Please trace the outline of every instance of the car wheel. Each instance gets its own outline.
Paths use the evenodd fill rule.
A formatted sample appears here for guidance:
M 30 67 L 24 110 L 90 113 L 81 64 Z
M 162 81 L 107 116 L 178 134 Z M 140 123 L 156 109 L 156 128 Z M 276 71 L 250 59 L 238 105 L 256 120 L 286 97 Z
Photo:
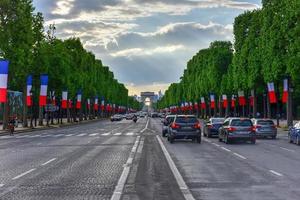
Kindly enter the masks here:
M 211 138 L 211 135 L 209 131 L 207 133 L 207 138 Z
M 225 138 L 225 142 L 226 144 L 230 144 L 230 141 L 227 135 Z
M 272 136 L 272 139 L 276 139 L 276 136 Z
M 293 141 L 290 135 L 288 136 L 289 138 L 289 143 L 293 143 Z
M 299 136 L 297 136 L 296 143 L 298 145 L 300 145 L 300 140 Z
M 199 143 L 200 145 L 201 141 L 201 137 L 197 137 L 197 143 Z
M 174 139 L 175 138 L 171 137 L 170 136 L 169 141 L 172 145 L 174 143 Z
M 222 138 L 219 137 L 219 142 L 222 142 Z

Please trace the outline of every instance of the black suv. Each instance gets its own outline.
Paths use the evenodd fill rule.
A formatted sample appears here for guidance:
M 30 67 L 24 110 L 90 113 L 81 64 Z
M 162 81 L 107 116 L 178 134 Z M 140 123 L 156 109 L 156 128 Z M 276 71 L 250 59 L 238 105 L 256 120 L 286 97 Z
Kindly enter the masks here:
M 191 139 L 194 141 L 198 141 L 196 142 L 201 143 L 201 128 L 200 123 L 196 117 L 192 115 L 176 115 L 173 121 L 170 126 L 169 130 L 168 139 L 170 143 L 173 143 L 175 139 Z

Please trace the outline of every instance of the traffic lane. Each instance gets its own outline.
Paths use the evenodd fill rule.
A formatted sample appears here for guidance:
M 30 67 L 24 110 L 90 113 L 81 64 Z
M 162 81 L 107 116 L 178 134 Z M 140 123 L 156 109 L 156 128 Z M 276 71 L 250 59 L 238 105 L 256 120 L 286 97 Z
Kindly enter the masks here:
M 279 140 L 272 141 L 268 140 L 258 140 L 255 145 L 244 143 L 235 143 L 228 145 L 221 143 L 217 142 L 217 140 L 209 139 L 207 140 L 212 142 L 221 145 L 221 148 L 224 147 L 244 157 L 250 161 L 255 164 L 274 171 L 279 173 L 286 177 L 287 179 L 292 180 L 299 184 L 300 173 L 296 166 L 300 166 L 300 159 L 299 157 L 300 149 L 289 147 L 285 145 L 281 144 L 283 142 Z
M 173 144 L 169 144 L 165 139 L 163 141 L 175 162 L 193 194 L 198 199 L 271 199 L 290 199 L 297 198 L 299 191 L 292 181 L 278 176 L 269 171 L 271 170 L 248 159 L 244 159 L 234 152 L 233 151 L 227 152 L 228 148 L 222 148 L 214 145 L 209 142 L 202 141 L 202 144 L 191 143 L 190 141 L 178 141 Z M 160 133 L 161 128 L 159 123 L 156 123 L 157 131 Z M 288 191 L 284 185 L 291 186 Z
M 35 167 L 36 170 L 29 174 L 16 180 L 13 180 L 1 188 L 0 199 L 107 199 L 111 196 L 115 186 L 122 171 L 124 163 L 125 163 L 129 154 L 130 150 L 134 143 L 135 137 L 110 137 L 104 145 L 99 138 L 87 145 L 83 145 L 79 148 L 73 149 L 73 151 L 44 167 L 39 165 Z
M 23 145 L 22 149 L 16 150 L 14 146 L 10 148 L 0 150 L 1 154 L 0 161 L 0 184 L 4 183 L 12 177 L 16 176 L 24 171 L 45 162 L 49 159 L 55 158 L 64 157 L 75 150 L 91 142 L 96 139 L 100 139 L 104 145 L 108 137 L 117 137 L 115 136 L 100 136 L 94 137 L 84 136 L 78 137 L 76 135 L 73 137 L 55 137 L 50 139 L 46 138 L 33 138 L 29 145 L 27 141 L 25 146 Z M 117 129 L 121 129 L 125 132 L 132 124 L 128 122 Z M 141 124 L 135 126 L 140 130 L 144 125 L 144 123 L 139 123 Z M 84 130 L 87 129 L 83 126 L 79 128 Z M 130 130 L 133 132 L 136 130 Z M 112 129 L 116 131 L 116 129 Z
M 145 130 L 142 135 L 143 139 L 140 145 L 141 149 L 137 151 L 139 152 L 135 158 L 131 172 L 125 186 L 124 194 L 122 199 L 161 199 L 180 200 L 184 199 L 182 194 L 171 170 L 159 144 L 156 138 L 156 134 L 149 130 Z

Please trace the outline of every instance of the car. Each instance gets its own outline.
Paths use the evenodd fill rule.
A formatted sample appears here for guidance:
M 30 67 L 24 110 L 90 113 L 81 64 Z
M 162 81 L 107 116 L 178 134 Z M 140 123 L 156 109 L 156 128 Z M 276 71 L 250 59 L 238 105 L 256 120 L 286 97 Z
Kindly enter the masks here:
M 150 117 L 153 118 L 157 118 L 158 117 L 158 113 L 154 112 L 150 114 Z
M 289 128 L 289 132 L 288 134 L 289 138 L 289 142 L 292 143 L 297 143 L 295 144 L 300 145 L 300 122 L 297 123 L 292 127 Z
M 219 129 L 222 125 L 225 119 L 223 118 L 210 118 L 209 120 L 204 127 L 203 131 L 203 135 L 206 137 L 210 138 L 213 137 L 218 137 L 218 133 Z
M 252 121 L 256 135 L 257 138 L 264 138 L 271 137 L 272 139 L 276 139 L 277 135 L 277 129 L 273 121 L 274 120 L 266 119 L 252 119 Z
M 132 120 L 134 116 L 134 114 L 127 114 L 126 116 L 126 120 Z
M 118 114 L 114 114 L 116 115 L 111 116 L 110 120 L 111 118 L 111 121 L 121 121 L 123 118 L 123 116 Z
M 177 139 L 192 139 L 192 141 L 197 141 L 195 142 L 201 143 L 201 128 L 200 123 L 196 117 L 197 116 L 191 115 L 175 115 L 174 119 L 170 126 L 168 134 L 168 140 L 171 144 L 172 143 Z
M 170 125 L 173 121 L 175 117 L 175 115 L 169 115 L 165 117 L 166 118 L 162 120 L 162 125 L 163 123 L 162 128 L 162 136 L 165 137 L 166 137 L 166 133 L 167 135 L 169 131 L 169 127 Z
M 224 141 L 227 145 L 234 141 L 249 141 L 253 144 L 257 143 L 256 142 L 256 136 L 252 121 L 250 119 L 246 118 L 227 118 L 219 129 L 219 140 L 220 142 Z

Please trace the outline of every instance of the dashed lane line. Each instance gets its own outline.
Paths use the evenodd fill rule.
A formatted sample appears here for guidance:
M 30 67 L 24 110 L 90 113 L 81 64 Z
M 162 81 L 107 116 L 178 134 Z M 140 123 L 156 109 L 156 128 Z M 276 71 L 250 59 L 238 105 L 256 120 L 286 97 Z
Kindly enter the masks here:
M 53 158 L 48 161 L 40 165 L 44 166 L 56 160 L 58 158 Z
M 290 149 L 282 147 L 278 147 L 280 148 L 287 151 L 291 152 L 295 152 L 295 150 Z
M 95 136 L 100 134 L 98 133 L 93 133 L 88 136 Z
M 117 136 L 118 136 L 122 134 L 123 133 L 118 132 L 120 133 L 116 133 L 112 135 Z
M 125 165 L 122 173 L 116 186 L 112 196 L 111 199 L 112 200 L 120 200 L 122 196 L 123 190 L 129 174 L 132 162 L 133 162 L 133 157 L 134 159 L 138 146 L 139 146 L 140 136 L 137 136 L 136 140 L 132 148 L 131 152 L 127 161 Z
M 4 186 L 4 184 L 0 184 L 0 188 Z
M 66 137 L 74 136 L 76 134 L 67 134 Z
M 175 178 L 183 195 L 186 200 L 195 200 L 195 199 L 190 191 L 183 178 L 176 166 L 170 155 L 167 150 L 159 136 L 157 135 L 156 137 L 160 145 L 165 156 Z
M 125 134 L 128 136 L 131 135 L 134 135 L 134 133 L 130 132 Z
M 84 133 L 76 135 L 79 137 L 86 136 L 87 134 L 88 133 Z
M 36 168 L 32 168 L 34 169 L 31 169 L 11 179 L 14 180 L 18 179 L 36 170 Z
M 230 152 L 232 151 L 224 147 L 222 147 L 220 148 L 228 152 Z
M 271 171 L 271 173 L 281 177 L 284 176 L 282 174 L 273 170 L 269 170 L 270 173 Z
M 111 134 L 110 132 L 101 134 L 103 136 L 107 136 Z
M 235 155 L 240 158 L 246 160 L 244 159 L 248 159 L 247 158 L 237 153 L 232 153 Z

